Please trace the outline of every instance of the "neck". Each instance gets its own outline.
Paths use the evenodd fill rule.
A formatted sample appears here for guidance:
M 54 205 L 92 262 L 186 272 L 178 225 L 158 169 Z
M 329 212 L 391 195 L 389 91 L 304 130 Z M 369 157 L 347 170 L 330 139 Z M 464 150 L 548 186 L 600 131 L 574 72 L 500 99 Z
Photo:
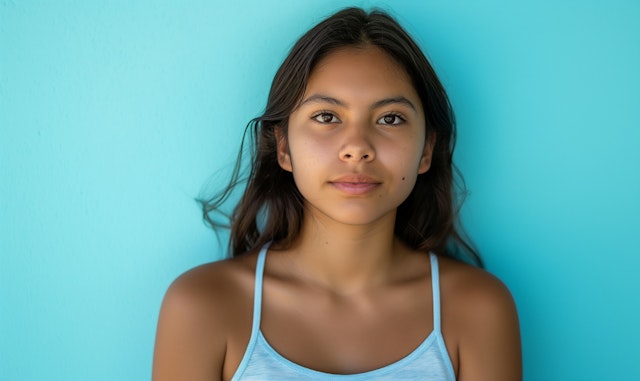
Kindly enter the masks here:
M 340 224 L 333 221 L 327 221 L 307 213 L 303 222 L 301 231 L 291 248 L 291 258 L 301 273 L 306 275 L 307 281 L 312 282 L 337 294 L 352 294 L 383 283 L 389 279 L 397 253 L 404 247 L 394 237 L 395 214 L 390 214 L 373 223 L 365 225 L 350 225 Z

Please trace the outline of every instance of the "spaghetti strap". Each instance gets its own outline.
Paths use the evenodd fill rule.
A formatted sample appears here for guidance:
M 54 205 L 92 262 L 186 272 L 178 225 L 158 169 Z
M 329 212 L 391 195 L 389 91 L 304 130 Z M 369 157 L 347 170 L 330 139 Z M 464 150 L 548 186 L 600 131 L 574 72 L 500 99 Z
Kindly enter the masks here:
M 437 257 L 434 253 L 430 253 L 431 270 L 432 288 L 433 310 L 433 317 L 434 331 L 439 332 L 441 331 L 441 322 L 440 299 L 439 274 L 439 270 Z
M 263 246 L 258 255 L 256 266 L 254 293 L 253 316 L 252 332 L 258 332 L 260 326 L 261 314 L 262 297 L 263 279 L 265 263 L 266 259 L 266 255 L 269 244 Z
M 267 250 L 270 244 L 269 242 L 263 246 L 258 255 L 256 265 L 254 287 L 253 319 L 250 339 L 242 359 L 238 367 L 231 380 L 235 381 L 239 380 L 249 364 L 251 356 L 257 344 L 260 333 L 261 307 L 262 301 L 263 277 Z

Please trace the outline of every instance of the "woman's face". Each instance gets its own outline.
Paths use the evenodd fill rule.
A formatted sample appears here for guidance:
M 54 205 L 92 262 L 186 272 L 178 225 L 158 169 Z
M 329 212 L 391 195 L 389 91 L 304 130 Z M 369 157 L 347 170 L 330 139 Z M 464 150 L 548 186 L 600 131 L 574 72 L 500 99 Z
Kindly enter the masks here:
M 372 223 L 386 216 L 395 220 L 395 210 L 407 197 L 413 188 L 418 174 L 426 172 L 430 167 L 433 139 L 425 140 L 425 119 L 421 102 L 406 72 L 381 49 L 372 46 L 343 48 L 330 54 L 320 61 L 312 72 L 300 105 L 290 116 L 287 137 L 279 133 L 278 158 L 281 168 L 292 172 L 297 186 L 305 200 L 305 213 L 351 225 Z

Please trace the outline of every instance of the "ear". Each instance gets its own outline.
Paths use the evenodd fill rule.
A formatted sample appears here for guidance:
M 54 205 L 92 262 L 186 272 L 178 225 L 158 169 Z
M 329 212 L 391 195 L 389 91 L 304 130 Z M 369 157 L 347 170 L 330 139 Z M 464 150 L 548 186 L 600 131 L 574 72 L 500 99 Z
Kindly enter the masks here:
M 418 170 L 418 174 L 422 174 L 427 172 L 430 168 L 432 160 L 433 150 L 435 145 L 436 139 L 436 133 L 433 131 L 427 135 L 423 152 L 420 161 Z
M 276 139 L 277 149 L 277 159 L 280 166 L 284 171 L 292 172 L 291 158 L 288 147 L 286 135 L 282 127 L 274 127 L 274 134 Z

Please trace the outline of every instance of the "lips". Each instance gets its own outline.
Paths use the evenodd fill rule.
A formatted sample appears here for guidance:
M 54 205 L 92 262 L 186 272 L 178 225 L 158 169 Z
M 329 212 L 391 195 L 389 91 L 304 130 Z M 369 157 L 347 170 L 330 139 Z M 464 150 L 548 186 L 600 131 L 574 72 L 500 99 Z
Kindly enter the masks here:
M 348 174 L 350 175 L 341 176 L 329 182 L 335 188 L 345 193 L 352 195 L 364 195 L 376 189 L 381 183 L 380 181 L 366 175 L 360 174 Z

